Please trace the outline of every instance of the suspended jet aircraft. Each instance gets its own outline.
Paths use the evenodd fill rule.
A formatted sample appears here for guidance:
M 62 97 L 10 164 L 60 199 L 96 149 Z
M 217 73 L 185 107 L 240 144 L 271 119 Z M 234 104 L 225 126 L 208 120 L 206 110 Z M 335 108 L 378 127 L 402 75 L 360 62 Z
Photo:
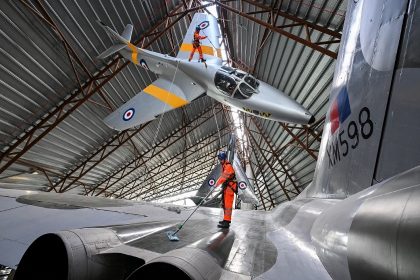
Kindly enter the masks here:
M 219 210 L 211 208 L 201 208 L 178 234 L 180 242 L 169 242 L 164 232 L 187 217 L 192 210 L 185 207 L 92 197 L 34 192 L 0 190 L 0 263 L 17 269 L 15 279 L 254 279 L 306 280 L 321 279 L 420 279 L 420 157 L 419 101 L 420 75 L 420 4 L 414 0 L 349 1 L 324 129 L 314 179 L 294 201 L 282 204 L 270 212 L 260 211 L 235 211 L 230 231 L 216 229 Z
M 246 113 L 271 120 L 303 124 L 312 123 L 315 119 L 305 108 L 279 90 L 255 78 L 246 72 L 227 66 L 222 66 L 221 51 L 219 43 L 219 31 L 216 19 L 212 15 L 201 13 L 196 13 L 193 18 L 176 58 L 162 54 L 139 48 L 130 43 L 133 26 L 128 24 L 121 35 L 102 23 L 101 25 L 114 41 L 114 45 L 100 54 L 98 58 L 103 59 L 118 52 L 125 58 L 140 66 L 157 74 L 159 78 L 104 119 L 107 125 L 116 130 L 123 130 L 152 120 L 157 116 L 174 109 L 185 105 L 205 94 L 224 104 L 234 107 Z M 188 61 L 189 56 L 193 47 L 193 34 L 198 26 L 201 36 L 208 36 L 201 41 L 201 47 L 206 63 L 196 62 L 198 58 Z

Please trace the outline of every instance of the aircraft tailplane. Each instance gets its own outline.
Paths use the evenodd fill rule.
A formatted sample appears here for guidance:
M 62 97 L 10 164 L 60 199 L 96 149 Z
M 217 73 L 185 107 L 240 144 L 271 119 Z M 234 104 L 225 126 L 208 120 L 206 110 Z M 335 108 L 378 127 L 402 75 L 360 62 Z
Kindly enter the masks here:
M 103 59 L 114 54 L 128 46 L 130 43 L 131 38 L 133 30 L 133 26 L 130 24 L 127 25 L 121 35 L 120 35 L 102 22 L 98 20 L 98 22 L 106 32 L 111 37 L 115 44 L 100 54 L 98 55 L 98 59 Z
M 97 59 L 103 59 L 116 53 L 122 49 L 126 47 L 126 45 L 124 44 L 116 44 L 105 50 L 105 51 L 98 55 Z
M 129 42 L 131 41 L 132 34 L 133 30 L 133 25 L 129 24 L 125 27 L 125 28 L 122 34 L 121 33 L 121 37 Z

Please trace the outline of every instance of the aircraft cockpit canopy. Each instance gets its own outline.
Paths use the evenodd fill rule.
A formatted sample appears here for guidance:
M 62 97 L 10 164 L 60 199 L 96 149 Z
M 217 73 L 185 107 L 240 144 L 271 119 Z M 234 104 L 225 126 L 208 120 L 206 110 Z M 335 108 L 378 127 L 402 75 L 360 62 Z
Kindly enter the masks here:
M 223 94 L 239 99 L 246 99 L 250 98 L 253 94 L 258 93 L 258 88 L 259 84 L 257 80 L 251 75 L 247 73 L 237 69 L 227 66 L 222 66 L 216 73 L 214 81 L 216 86 Z

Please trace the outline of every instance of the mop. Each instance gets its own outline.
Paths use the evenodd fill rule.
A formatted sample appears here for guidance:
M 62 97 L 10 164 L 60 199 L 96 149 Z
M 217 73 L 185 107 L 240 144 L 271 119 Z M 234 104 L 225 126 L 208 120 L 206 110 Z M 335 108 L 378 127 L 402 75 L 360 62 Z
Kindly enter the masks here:
M 178 226 L 176 231 L 167 231 L 166 234 L 170 241 L 179 241 L 179 237 L 176 234 L 182 229 L 185 224 L 191 217 L 196 211 L 205 201 L 210 195 L 214 190 L 215 188 L 211 190 L 210 190 L 206 196 L 197 206 L 187 218 L 179 225 Z

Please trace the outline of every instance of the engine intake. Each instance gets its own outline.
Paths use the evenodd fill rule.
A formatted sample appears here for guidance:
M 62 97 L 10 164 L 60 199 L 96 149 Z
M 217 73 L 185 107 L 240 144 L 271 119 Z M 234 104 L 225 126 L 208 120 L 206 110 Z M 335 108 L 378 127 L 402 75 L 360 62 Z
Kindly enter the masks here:
M 219 279 L 222 273 L 222 270 L 229 256 L 234 240 L 235 235 L 233 231 L 224 230 L 205 238 L 185 247 L 171 251 L 152 260 L 148 263 L 136 270 L 127 280 L 148 279 L 169 279 L 167 278 L 186 280 L 208 280 Z
M 49 280 L 112 279 L 124 279 L 137 268 L 143 265 L 145 261 L 139 258 L 119 253 L 100 253 L 106 250 L 121 243 L 112 231 L 105 229 L 81 229 L 83 230 L 64 231 L 42 235 L 33 242 L 26 251 L 19 264 L 14 279 L 44 279 Z

